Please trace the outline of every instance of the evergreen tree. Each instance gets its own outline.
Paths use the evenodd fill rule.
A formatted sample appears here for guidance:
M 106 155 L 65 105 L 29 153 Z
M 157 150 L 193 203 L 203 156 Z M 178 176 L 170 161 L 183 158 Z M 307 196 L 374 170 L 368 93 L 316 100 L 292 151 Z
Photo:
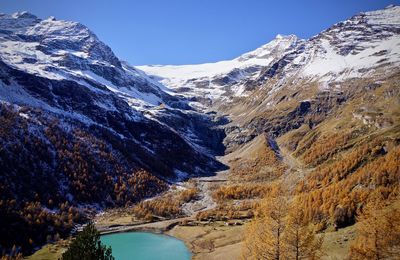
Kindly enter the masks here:
M 111 247 L 107 247 L 101 244 L 100 238 L 100 234 L 95 227 L 93 223 L 89 223 L 83 230 L 83 231 L 78 234 L 76 238 L 71 244 L 67 251 L 62 255 L 62 260 L 114 260 L 112 253 Z

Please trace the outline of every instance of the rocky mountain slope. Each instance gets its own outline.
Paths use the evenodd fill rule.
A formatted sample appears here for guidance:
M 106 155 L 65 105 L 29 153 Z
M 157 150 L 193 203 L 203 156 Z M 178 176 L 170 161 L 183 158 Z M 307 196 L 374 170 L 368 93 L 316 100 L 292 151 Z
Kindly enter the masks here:
M 336 24 L 310 39 L 300 40 L 293 36 L 279 36 L 271 42 L 253 52 L 243 55 L 236 59 L 213 64 L 170 66 L 140 66 L 140 68 L 178 93 L 192 96 L 210 110 L 214 110 L 228 117 L 230 122 L 226 127 L 227 136 L 225 143 L 230 151 L 239 144 L 245 143 L 265 131 L 274 136 L 278 136 L 305 123 L 311 127 L 321 122 L 332 110 L 336 109 L 360 89 L 350 83 L 359 79 L 372 79 L 373 84 L 397 73 L 400 60 L 400 6 L 390 6 L 385 9 L 358 14 L 347 20 Z M 240 71 L 243 76 L 247 70 L 252 70 L 252 74 L 233 80 L 231 76 Z M 213 70 L 209 77 L 205 76 L 207 69 Z M 215 70 L 221 66 L 226 70 Z
M 27 12 L 0 15 L 0 123 L 0 215 L 2 236 L 0 251 L 10 249 L 14 244 L 22 247 L 22 252 L 29 253 L 34 247 L 68 234 L 75 223 L 84 221 L 88 209 L 128 205 L 166 190 L 169 184 L 194 176 L 209 175 L 225 167 L 215 159 L 216 155 L 231 154 L 225 157 L 231 167 L 233 190 L 229 185 L 218 190 L 217 198 L 256 199 L 246 194 L 263 194 L 268 191 L 270 183 L 280 179 L 308 210 L 307 219 L 324 227 L 330 226 L 343 227 L 354 223 L 357 210 L 373 196 L 378 196 L 383 190 L 386 197 L 395 196 L 398 170 L 399 120 L 400 6 L 391 6 L 381 10 L 363 13 L 336 24 L 310 39 L 299 39 L 295 36 L 278 36 L 268 44 L 229 61 L 196 65 L 164 66 L 158 65 L 133 67 L 117 58 L 109 47 L 103 43 L 87 28 L 79 23 L 57 20 L 52 17 L 42 20 Z M 324 197 L 316 208 L 307 203 L 317 196 Z M 376 166 L 385 165 L 380 172 Z M 367 175 L 371 168 L 375 175 Z M 352 201 L 345 199 L 351 193 Z
M 223 151 L 222 140 L 224 135 L 213 115 L 200 114 L 191 107 L 186 99 L 168 94 L 163 86 L 150 79 L 142 72 L 119 60 L 108 46 L 102 42 L 87 28 L 79 23 L 57 20 L 52 17 L 42 20 L 27 12 L 0 16 L 0 120 L 2 125 L 0 135 L 0 212 L 2 223 L 7 223 L 1 227 L 2 236 L 0 252 L 15 245 L 21 246 L 24 253 L 54 237 L 67 234 L 75 222 L 82 221 L 83 209 L 90 207 L 101 208 L 132 203 L 157 194 L 168 188 L 168 184 L 193 176 L 210 174 L 222 166 L 213 156 Z
M 275 39 L 255 50 L 244 54 L 234 59 L 213 63 L 189 65 L 180 65 L 176 66 L 168 65 L 161 65 L 139 66 L 137 68 L 143 70 L 152 78 L 167 86 L 171 89 L 171 94 L 187 96 L 199 109 L 204 109 L 217 100 L 231 100 L 232 97 L 245 96 L 252 90 L 246 83 L 259 77 L 264 68 L 272 65 L 297 46 L 303 41 L 293 35 L 287 36 L 277 35 Z
M 174 144 L 188 150 L 188 157 L 192 154 L 199 158 L 203 157 L 209 160 L 207 152 L 212 154 L 212 149 L 202 142 L 190 121 L 196 122 L 200 127 L 207 124 L 211 119 L 198 114 L 188 105 L 186 100 L 169 95 L 162 86 L 154 82 L 141 72 L 121 61 L 114 55 L 110 48 L 103 43 L 87 28 L 79 23 L 63 21 L 59 21 L 52 17 L 42 21 L 30 13 L 23 12 L 10 15 L 4 15 L 0 17 L 1 32 L 0 36 L 2 88 L 0 94 L 2 100 L 6 103 L 37 108 L 55 116 L 78 121 L 87 126 L 95 125 L 109 130 L 121 138 L 130 138 L 141 147 L 148 157 L 157 155 L 157 145 L 163 146 L 162 134 L 178 141 Z M 157 127 L 132 133 L 123 124 L 157 125 Z M 179 163 L 175 162 L 173 167 L 184 173 L 185 167 L 179 169 Z M 160 142 L 153 140 L 161 137 Z M 211 129 L 207 134 L 212 135 Z M 203 151 L 198 147 L 204 146 Z
M 251 204 L 274 193 L 270 190 L 277 185 L 285 189 L 285 194 L 295 201 L 304 214 L 303 221 L 315 227 L 317 231 L 325 233 L 354 225 L 364 208 L 378 202 L 381 207 L 394 208 L 399 199 L 400 149 L 400 95 L 399 91 L 400 77 L 400 6 L 390 6 L 385 9 L 358 14 L 345 21 L 336 24 L 308 40 L 297 40 L 271 63 L 264 63 L 256 74 L 220 87 L 213 84 L 212 79 L 229 77 L 230 72 L 243 67 L 228 68 L 226 72 L 219 71 L 205 80 L 198 88 L 191 82 L 201 82 L 204 76 L 196 74 L 197 69 L 206 65 L 189 65 L 176 68 L 187 72 L 183 77 L 171 73 L 171 66 L 145 66 L 140 68 L 150 74 L 152 78 L 171 86 L 178 94 L 193 93 L 200 97 L 193 100 L 202 103 L 203 109 L 225 115 L 228 121 L 224 128 L 227 135 L 224 140 L 227 156 L 223 157 L 230 167 L 228 181 L 215 189 L 211 195 L 219 204 L 213 209 L 197 214 L 199 220 L 242 218 L 257 210 Z M 340 258 L 346 258 L 350 241 L 341 242 Z M 333 244 L 329 241 L 323 244 L 328 258 L 337 253 L 332 252 Z M 234 93 L 239 87 L 247 90 L 238 95 Z M 183 87 L 175 88 L 174 82 L 181 82 Z M 214 91 L 219 95 L 208 95 Z

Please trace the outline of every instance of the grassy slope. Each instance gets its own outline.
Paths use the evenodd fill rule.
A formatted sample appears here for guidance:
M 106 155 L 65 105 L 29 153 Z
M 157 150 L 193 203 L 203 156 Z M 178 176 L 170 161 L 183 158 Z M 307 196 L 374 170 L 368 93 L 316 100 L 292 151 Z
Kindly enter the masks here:
M 280 147 L 278 154 L 286 167 L 283 175 L 279 174 L 278 180 L 283 180 L 286 186 L 292 188 L 291 191 L 295 196 L 300 180 L 316 181 L 318 183 L 303 194 L 306 199 L 309 194 L 334 187 L 338 189 L 344 188 L 351 183 L 350 179 L 353 173 L 357 173 L 361 179 L 365 168 L 378 163 L 377 159 L 382 159 L 399 147 L 400 143 L 400 91 L 399 87 L 400 73 L 394 73 L 383 81 L 364 79 L 352 80 L 342 83 L 342 89 L 346 102 L 327 112 L 321 123 L 311 128 L 309 124 L 303 124 L 300 128 L 292 130 L 277 138 L 277 142 Z M 265 155 L 262 151 L 270 149 L 264 135 L 261 134 L 250 142 L 238 147 L 235 151 L 225 157 L 231 166 L 230 173 L 230 182 L 227 186 L 233 187 L 238 181 L 243 187 L 259 180 L 259 175 L 265 176 L 265 169 L 269 167 L 272 171 L 279 172 L 279 164 L 273 164 L 268 160 L 256 161 Z M 327 259 L 343 259 L 347 254 L 348 248 L 355 235 L 355 224 L 335 231 L 335 223 L 333 215 L 328 215 L 322 227 L 325 235 L 324 249 Z M 278 104 L 271 110 L 262 111 L 261 107 L 266 101 L 259 103 L 252 101 L 254 104 L 246 104 L 245 109 L 252 112 L 248 114 L 238 105 L 229 111 L 238 117 L 237 122 L 250 121 L 255 117 L 276 118 L 276 115 L 283 115 L 297 105 L 294 99 L 286 100 L 282 103 Z M 341 167 L 340 163 L 351 155 L 358 152 L 361 154 L 358 163 L 349 169 L 343 170 L 343 177 L 334 176 L 333 180 L 320 184 L 319 170 L 333 171 L 336 167 Z M 398 192 L 390 180 L 388 184 L 375 184 L 374 190 L 377 195 L 381 188 L 393 196 Z M 293 95 L 294 90 L 289 88 L 274 95 L 288 97 Z M 363 197 L 358 199 L 360 206 L 368 202 L 368 193 L 360 193 Z M 307 86 L 307 95 L 315 96 L 315 86 Z M 227 200 L 223 203 L 236 204 L 249 198 Z M 236 176 L 237 168 L 242 168 L 241 172 L 247 172 L 247 175 Z M 365 154 L 361 152 L 364 146 L 372 150 Z M 335 207 L 341 207 L 342 200 L 333 203 Z M 257 105 L 255 111 L 248 108 L 255 104 Z M 304 93 L 295 99 L 305 98 Z M 368 147 L 375 142 L 377 147 Z M 263 95 L 261 92 L 253 95 Z
M 34 253 L 34 254 L 25 258 L 28 260 L 51 260 L 60 259 L 62 255 L 63 252 L 67 249 L 68 241 L 64 240 L 61 240 L 54 244 L 48 244 L 43 247 L 39 250 Z

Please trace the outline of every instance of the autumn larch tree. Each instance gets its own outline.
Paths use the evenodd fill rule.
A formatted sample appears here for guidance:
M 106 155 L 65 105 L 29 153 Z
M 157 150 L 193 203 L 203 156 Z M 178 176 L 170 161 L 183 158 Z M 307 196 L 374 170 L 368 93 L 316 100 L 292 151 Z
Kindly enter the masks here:
M 284 242 L 284 253 L 285 259 L 293 259 L 297 260 L 304 259 L 320 259 L 322 255 L 322 251 L 321 249 L 323 241 L 323 236 L 317 237 L 313 229 L 310 224 L 305 221 L 304 211 L 298 203 L 294 202 L 290 207 L 286 221 L 286 226 L 283 238 Z
M 349 251 L 349 259 L 369 259 L 373 260 L 388 259 L 399 259 L 400 253 L 400 209 L 397 207 L 400 206 L 400 201 L 389 208 L 385 208 L 382 200 L 377 202 L 372 202 L 364 208 L 362 214 L 358 217 L 357 232 L 358 236 L 352 244 Z
M 260 211 L 261 215 L 257 216 L 255 220 L 250 225 L 246 233 L 244 242 L 245 244 L 243 255 L 243 259 L 277 259 L 275 260 L 283 259 L 283 247 L 284 249 L 283 235 L 285 228 L 285 223 L 288 207 L 288 203 L 286 198 L 282 196 L 279 196 L 275 198 L 269 198 L 264 201 Z

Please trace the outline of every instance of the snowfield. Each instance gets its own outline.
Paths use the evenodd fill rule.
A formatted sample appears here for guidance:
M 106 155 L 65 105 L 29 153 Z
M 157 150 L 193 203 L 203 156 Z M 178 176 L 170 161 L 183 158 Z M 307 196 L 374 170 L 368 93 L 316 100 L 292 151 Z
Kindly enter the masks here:
M 296 75 L 300 78 L 308 78 L 321 82 L 340 81 L 373 73 L 374 69 L 383 65 L 398 66 L 400 62 L 400 10 L 400 6 L 389 6 L 382 10 L 368 12 L 357 15 L 343 22 L 337 23 L 330 28 L 307 40 L 298 39 L 295 35 L 285 36 L 279 35 L 270 42 L 251 52 L 242 55 L 232 60 L 211 63 L 191 65 L 155 65 L 137 66 L 137 68 L 144 71 L 154 79 L 174 90 L 177 94 L 211 100 L 223 100 L 230 101 L 232 97 L 246 96 L 248 83 L 255 80 L 261 81 L 265 79 L 263 73 L 269 70 L 273 76 L 276 70 L 282 69 L 282 73 L 287 77 Z M 204 109 L 206 106 L 197 105 Z

